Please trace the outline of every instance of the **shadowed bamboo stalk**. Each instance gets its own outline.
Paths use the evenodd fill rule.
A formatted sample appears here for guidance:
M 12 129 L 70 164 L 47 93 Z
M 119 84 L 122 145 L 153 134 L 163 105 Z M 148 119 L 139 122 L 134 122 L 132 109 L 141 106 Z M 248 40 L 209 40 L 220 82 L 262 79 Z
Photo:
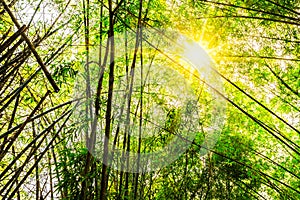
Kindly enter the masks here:
M 100 196 L 100 200 L 105 200 L 106 198 L 107 186 L 108 174 L 107 170 L 108 166 L 107 166 L 109 155 L 109 142 L 111 127 L 112 104 L 113 93 L 114 83 L 115 54 L 114 33 L 114 19 L 113 6 L 113 2 L 114 1 L 110 0 L 108 1 L 109 7 L 109 32 L 108 37 L 110 48 L 109 47 L 110 53 L 109 75 L 108 96 L 106 109 L 105 118 L 105 130 L 104 145 L 103 150 L 102 171 Z

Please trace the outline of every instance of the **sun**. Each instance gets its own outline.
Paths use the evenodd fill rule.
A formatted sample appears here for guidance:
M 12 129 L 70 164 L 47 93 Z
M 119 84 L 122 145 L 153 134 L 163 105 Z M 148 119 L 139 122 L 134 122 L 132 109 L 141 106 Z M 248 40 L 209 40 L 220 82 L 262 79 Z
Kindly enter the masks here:
M 171 51 L 170 57 L 172 57 L 175 61 L 175 65 L 170 66 L 180 73 L 185 76 L 185 78 L 193 82 L 196 78 L 198 82 L 200 78 L 203 80 L 210 76 L 212 72 L 213 60 L 207 51 L 197 42 L 183 35 L 179 35 L 176 39 L 173 44 Z

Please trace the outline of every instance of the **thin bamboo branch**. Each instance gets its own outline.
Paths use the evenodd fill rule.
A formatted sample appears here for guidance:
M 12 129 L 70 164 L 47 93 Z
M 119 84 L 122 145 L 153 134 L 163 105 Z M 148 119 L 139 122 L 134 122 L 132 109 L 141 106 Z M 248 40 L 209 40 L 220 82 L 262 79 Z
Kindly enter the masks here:
M 291 25 L 300 26 L 300 23 L 291 21 L 288 21 L 277 19 L 262 17 L 251 16 L 237 15 L 227 15 L 229 16 L 223 15 L 225 16 L 219 16 L 203 17 L 198 17 L 195 19 L 209 19 L 226 18 L 230 18 L 228 19 L 233 18 L 233 19 L 237 18 L 244 19 L 249 19 L 262 20 L 267 21 L 280 23 L 287 24 Z
M 237 8 L 248 11 L 254 11 L 259 13 L 266 14 L 271 16 L 275 16 L 280 18 L 281 19 L 286 19 L 291 20 L 297 22 L 299 19 L 292 17 L 271 12 L 266 11 L 259 9 L 255 9 L 247 7 L 239 6 L 233 4 L 227 3 L 216 2 L 214 1 L 201 0 L 200 2 L 212 4 L 224 6 L 229 7 Z

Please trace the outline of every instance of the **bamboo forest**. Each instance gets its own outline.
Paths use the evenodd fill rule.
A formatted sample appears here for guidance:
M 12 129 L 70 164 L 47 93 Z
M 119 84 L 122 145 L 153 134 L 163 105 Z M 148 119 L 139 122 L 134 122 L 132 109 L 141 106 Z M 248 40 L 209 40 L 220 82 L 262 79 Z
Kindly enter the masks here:
M 300 200 L 300 0 L 294 0 L 0 0 L 0 199 L 33 200 L 190 200 Z

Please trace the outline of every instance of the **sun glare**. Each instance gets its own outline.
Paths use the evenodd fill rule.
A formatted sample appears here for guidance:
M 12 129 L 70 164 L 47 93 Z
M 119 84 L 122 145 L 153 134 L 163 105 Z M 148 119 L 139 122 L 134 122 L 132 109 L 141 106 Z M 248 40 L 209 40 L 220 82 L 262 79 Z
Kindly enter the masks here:
M 180 57 L 179 61 L 180 65 L 184 68 L 185 74 L 188 73 L 188 79 L 192 78 L 192 76 L 196 75 L 196 77 L 200 77 L 201 80 L 206 79 L 211 76 L 212 59 L 206 51 L 206 50 L 199 45 L 199 43 L 190 39 L 184 37 L 178 39 L 177 43 L 180 44 L 180 52 L 179 50 Z
M 210 66 L 212 61 L 210 57 L 202 47 L 201 49 L 201 46 L 195 42 L 191 41 L 184 41 L 183 43 L 184 49 L 183 56 L 191 62 L 195 67 L 199 68 L 206 67 Z

